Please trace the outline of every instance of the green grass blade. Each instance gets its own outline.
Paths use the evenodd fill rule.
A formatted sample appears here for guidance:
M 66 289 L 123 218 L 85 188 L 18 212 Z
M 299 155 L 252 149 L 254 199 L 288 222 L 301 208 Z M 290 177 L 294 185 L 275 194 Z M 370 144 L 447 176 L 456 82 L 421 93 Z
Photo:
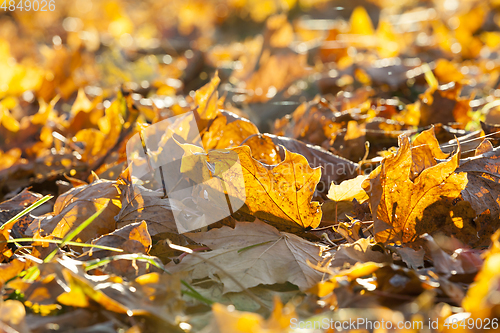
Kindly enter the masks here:
M 182 293 L 185 294 L 211 306 L 212 305 L 215 303 L 209 299 L 208 299 L 203 296 L 197 291 L 189 285 L 186 281 L 182 280 L 181 279 L 181 283 L 190 290 L 188 291 L 183 290 Z
M 40 275 L 40 271 L 38 266 L 33 266 L 24 271 L 22 272 L 26 272 L 24 276 L 21 278 L 26 281 L 34 281 Z
M 156 257 L 140 254 L 121 254 L 123 255 L 118 255 L 104 258 L 87 261 L 85 264 L 85 270 L 88 271 L 105 265 L 114 260 L 121 260 L 119 259 L 132 260 L 145 261 L 167 273 L 170 274 L 164 267 L 154 260 Z
M 87 261 L 85 264 L 85 271 L 89 271 L 105 265 L 109 263 L 114 260 L 124 259 L 127 260 L 132 260 L 145 261 L 167 273 L 168 274 L 172 274 L 163 267 L 164 266 L 153 259 L 157 258 L 149 256 L 140 254 L 123 254 L 104 258 Z M 188 295 L 208 305 L 212 305 L 214 302 L 201 295 L 200 293 L 193 288 L 185 281 L 181 279 L 181 283 L 190 291 L 182 291 L 183 293 Z
M 64 240 L 44 239 L 22 238 L 16 238 L 18 239 L 14 239 L 5 241 L 0 241 L 0 243 L 7 243 L 28 242 L 41 242 L 58 244 L 62 244 Z M 123 252 L 123 249 L 105 246 L 95 244 L 91 244 L 69 241 L 68 241 L 64 244 L 67 245 L 85 247 L 95 248 L 100 249 L 113 251 L 118 252 Z
M 47 195 L 31 205 L 10 219 L 0 227 L 0 230 L 2 230 L 8 225 L 17 221 L 18 219 L 27 214 L 33 210 L 37 208 L 49 200 L 53 198 L 53 196 L 51 195 Z
M 108 200 L 108 203 L 98 211 L 82 223 L 76 228 L 71 232 L 66 235 L 63 239 L 59 247 L 61 247 L 65 246 L 69 242 L 93 222 L 104 210 L 107 206 L 109 202 Z M 56 249 L 50 253 L 44 260 L 44 262 L 48 262 L 53 259 L 53 258 L 57 252 L 57 249 Z

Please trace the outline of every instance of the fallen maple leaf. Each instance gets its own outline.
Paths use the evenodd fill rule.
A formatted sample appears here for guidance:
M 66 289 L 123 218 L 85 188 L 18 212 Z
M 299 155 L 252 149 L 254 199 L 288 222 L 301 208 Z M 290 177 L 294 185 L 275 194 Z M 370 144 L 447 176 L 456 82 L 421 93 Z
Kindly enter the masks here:
M 218 114 L 218 110 L 223 104 L 223 98 L 219 100 L 218 95 L 217 88 L 220 82 L 217 71 L 211 81 L 201 88 L 196 91 L 194 99 L 195 103 L 198 107 L 197 112 L 202 121 L 206 123 L 210 120 L 215 118 Z
M 149 233 L 153 236 L 160 233 L 167 232 L 177 233 L 177 228 L 169 200 L 162 198 L 162 193 L 152 191 L 142 188 L 145 195 L 141 192 L 141 187 L 128 182 L 131 180 L 124 179 L 122 184 L 119 185 L 121 192 L 121 209 L 114 217 L 117 224 L 117 228 L 121 228 L 138 221 L 144 220 L 147 225 Z
M 206 150 L 228 148 L 238 146 L 247 138 L 252 135 L 260 133 L 255 125 L 247 119 L 241 118 L 230 112 L 225 111 L 221 111 L 219 115 L 211 122 L 206 130 L 203 134 L 202 140 L 204 149 Z
M 249 211 L 257 217 L 270 222 L 280 230 L 289 231 L 299 231 L 309 227 L 314 228 L 318 226 L 321 220 L 321 212 L 319 202 L 311 202 L 315 188 L 321 176 L 321 172 L 319 168 L 312 169 L 305 158 L 301 155 L 285 150 L 285 158 L 280 164 L 273 166 L 267 166 L 254 159 L 248 146 L 241 146 L 230 150 L 238 153 L 245 183 L 246 199 L 245 203 Z
M 92 241 L 91 244 L 123 249 L 125 253 L 140 253 L 147 254 L 152 244 L 151 238 L 148 232 L 146 221 L 131 223 L 108 234 L 102 236 Z M 114 255 L 116 253 L 112 251 L 95 248 L 91 248 L 89 255 L 92 258 L 101 258 Z
M 362 182 L 369 176 L 360 175 L 353 179 L 343 181 L 343 182 L 338 185 L 331 183 L 327 197 L 333 201 L 327 201 L 322 204 L 323 218 L 333 215 L 335 224 L 337 223 L 339 217 L 352 211 L 354 207 L 353 200 L 356 199 L 358 203 L 362 203 L 368 200 L 368 195 L 361 186 Z
M 91 299 L 104 309 L 112 312 L 124 314 L 131 316 L 153 316 L 167 323 L 175 324 L 176 317 L 183 308 L 183 302 L 180 298 L 180 275 L 173 275 L 153 273 L 142 275 L 129 282 L 125 282 L 120 277 L 103 275 L 96 277 L 85 273 L 80 262 L 65 257 L 57 262 L 40 265 L 40 275 L 35 281 L 25 280 L 18 278 L 8 282 L 23 291 L 29 304 L 39 303 L 48 305 L 58 303 L 69 306 L 82 307 L 89 307 Z M 70 287 L 62 289 L 62 285 Z
M 35 220 L 30 225 L 25 234 L 33 235 L 38 228 L 43 229 L 44 233 L 49 234 L 55 237 L 62 238 L 76 228 L 88 218 L 106 205 L 105 210 L 86 228 L 78 234 L 77 239 L 84 242 L 115 230 L 115 225 L 114 216 L 119 213 L 121 206 L 119 192 L 113 181 L 101 180 L 97 180 L 90 184 L 74 188 L 58 197 L 54 206 L 53 213 L 46 216 L 40 221 Z
M 444 274 L 449 276 L 452 274 L 464 274 L 465 272 L 462 267 L 461 262 L 457 260 L 442 250 L 433 238 L 433 237 L 427 234 L 423 234 L 421 237 L 426 241 L 431 255 L 434 262 L 435 270 L 439 273 Z
M 402 261 L 410 268 L 415 269 L 424 268 L 424 260 L 425 250 L 423 249 L 416 251 L 414 249 L 407 247 L 388 246 L 388 248 L 400 256 Z
M 380 263 L 392 262 L 391 256 L 387 253 L 382 252 L 375 249 L 376 243 L 372 243 L 368 238 L 362 238 L 351 244 L 344 244 L 340 245 L 337 251 L 333 255 L 334 257 L 331 264 L 332 267 L 342 267 L 346 263 L 353 265 L 357 263 L 373 262 Z
M 41 195 L 36 193 L 31 192 L 27 189 L 25 189 L 14 197 L 9 200 L 5 201 L 0 204 L 0 223 L 4 223 L 19 213 L 32 204 L 34 204 L 37 200 L 41 199 Z M 33 221 L 33 217 L 28 214 L 20 218 L 11 226 L 12 230 L 11 236 L 19 238 L 23 236 L 25 231 L 29 224 Z
M 363 188 L 370 194 L 370 205 L 374 219 L 375 240 L 385 243 L 392 241 L 406 243 L 414 241 L 419 234 L 435 231 L 439 227 L 435 223 L 427 224 L 423 223 L 422 219 L 425 209 L 444 198 L 451 199 L 458 197 L 467 184 L 467 175 L 463 173 L 454 173 L 458 165 L 460 151 L 453 155 L 449 160 L 430 167 L 422 171 L 413 181 L 410 179 L 413 162 L 409 138 L 402 134 L 399 139 L 399 148 L 397 153 L 384 159 L 381 165 L 370 174 L 368 179 L 363 183 Z
M 304 156 L 312 168 L 321 167 L 321 177 L 317 190 L 321 192 L 326 192 L 330 183 L 332 182 L 338 182 L 355 177 L 359 168 L 358 164 L 336 155 L 327 150 L 323 149 L 322 147 L 304 143 L 298 140 L 281 136 L 277 136 L 269 134 L 264 134 L 265 137 L 269 137 L 277 146 L 282 145 L 289 151 Z
M 480 144 L 479 150 L 476 154 L 476 156 L 460 161 L 460 166 L 456 172 L 467 172 L 467 185 L 462 192 L 462 197 L 471 203 L 472 207 L 478 215 L 489 209 L 494 218 L 498 218 L 500 211 L 500 148 L 496 148 L 491 150 Z
M 336 182 L 351 178 L 355 176 L 359 166 L 358 164 L 350 161 L 334 154 L 318 146 L 307 144 L 301 141 L 291 138 L 269 134 L 259 134 L 250 137 L 242 143 L 251 148 L 252 156 L 257 160 L 270 165 L 279 164 L 282 160 L 279 150 L 279 146 L 283 146 L 290 152 L 299 154 L 305 157 L 312 168 L 321 167 L 322 172 L 319 184 L 316 189 L 321 192 L 326 192 L 330 183 L 334 181 Z
M 273 227 L 259 220 L 253 222 L 237 222 L 234 229 L 225 226 L 221 228 L 199 233 L 188 233 L 184 235 L 197 242 L 207 245 L 212 251 L 200 253 L 195 256 L 187 255 L 180 264 L 169 263 L 166 268 L 173 272 L 186 271 L 191 272 L 191 279 L 197 279 L 216 276 L 224 285 L 224 293 L 242 291 L 241 287 L 249 288 L 262 284 L 272 284 L 290 282 L 296 285 L 302 290 L 309 288 L 321 279 L 322 274 L 309 266 L 308 261 L 315 265 L 322 260 L 320 253 L 320 247 L 292 234 L 280 232 Z M 209 263 L 212 262 L 225 271 L 222 271 Z M 241 284 L 236 284 L 227 274 L 231 276 Z
M 469 104 L 470 100 L 467 98 L 460 97 L 461 85 L 457 83 L 452 83 L 444 87 L 438 89 L 434 87 L 429 88 L 421 97 L 422 102 L 421 107 L 421 113 L 419 126 L 427 126 L 436 123 L 441 123 L 445 124 L 453 121 L 458 122 L 463 129 L 470 119 L 468 112 L 470 108 Z
M 442 160 L 448 158 L 449 154 L 443 153 L 439 147 L 439 143 L 435 136 L 434 127 L 433 127 L 420 133 L 415 139 L 412 143 L 412 148 L 411 148 L 413 164 L 412 165 L 410 178 L 413 180 L 424 170 L 437 164 L 436 158 Z
M 500 170 L 497 156 L 500 134 L 498 1 L 446 1 L 218 0 L 161 0 L 142 5 L 123 0 L 58 2 L 46 13 L 21 6 L 0 17 L 0 200 L 11 198 L 25 188 L 59 197 L 52 213 L 42 215 L 52 203 L 36 209 L 0 231 L 0 287 L 0 331 L 43 332 L 50 330 L 86 332 L 286 332 L 301 328 L 329 332 L 339 327 L 324 329 L 325 323 L 367 320 L 397 333 L 409 330 L 395 326 L 406 320 L 439 332 L 457 330 L 445 326 L 460 305 L 470 313 L 478 330 L 499 318 L 500 244 L 497 233 L 483 261 L 479 256 L 500 224 Z M 22 211 L 36 198 L 26 190 L 17 197 L 0 204 L 0 224 Z M 72 241 L 88 243 L 61 245 L 61 239 L 105 204 L 108 208 Z M 165 273 L 159 259 L 189 270 L 186 275 L 202 277 L 188 282 Z M 359 178 L 340 183 L 381 165 L 367 180 L 368 202 Z M 114 183 L 90 180 L 92 171 L 103 179 L 114 179 L 126 169 L 132 175 Z M 93 247 L 90 243 L 122 248 L 123 255 Z M 396 155 L 399 134 L 409 137 L 429 127 L 409 143 L 402 141 Z M 336 248 L 322 257 L 318 250 L 325 243 Z M 193 250 L 182 254 L 170 243 Z M 281 298 L 271 313 L 273 295 Z M 239 175 L 229 171 L 237 165 L 243 170 Z M 475 285 L 468 286 L 481 265 Z M 473 331 L 459 323 L 459 332 Z M 200 230 L 185 237 L 185 229 Z M 40 262 L 51 253 L 55 260 Z M 273 135 L 266 134 L 274 122 Z M 453 155 L 458 144 L 462 153 Z
M 353 179 L 343 181 L 343 182 L 336 186 L 333 182 L 331 185 L 327 196 L 330 199 L 337 202 L 344 201 L 351 201 L 355 199 L 360 203 L 362 203 L 368 199 L 368 195 L 361 186 L 364 180 L 369 177 L 361 175 Z

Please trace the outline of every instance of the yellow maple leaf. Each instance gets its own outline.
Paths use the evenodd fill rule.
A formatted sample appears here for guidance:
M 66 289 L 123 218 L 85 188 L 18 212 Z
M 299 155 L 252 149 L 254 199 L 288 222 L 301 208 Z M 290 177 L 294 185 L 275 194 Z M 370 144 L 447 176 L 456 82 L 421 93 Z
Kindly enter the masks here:
M 362 185 L 365 190 L 369 193 L 371 210 L 374 217 L 374 228 L 376 241 L 380 242 L 399 241 L 404 243 L 411 242 L 420 234 L 433 231 L 436 226 L 422 223 L 422 219 L 425 209 L 444 198 L 453 199 L 458 197 L 467 184 L 467 176 L 465 172 L 458 174 L 454 172 L 458 165 L 460 152 L 459 151 L 448 160 L 425 169 L 412 181 L 410 177 L 413 164 L 411 146 L 407 136 L 403 135 L 399 137 L 399 148 L 396 154 L 387 157 L 379 167 L 372 172 Z
M 311 168 L 304 156 L 285 150 L 285 159 L 276 166 L 268 166 L 254 159 L 249 146 L 240 146 L 231 150 L 237 152 L 242 167 L 246 193 L 246 204 L 249 210 L 257 217 L 273 223 L 278 229 L 286 231 L 303 229 L 309 227 L 314 228 L 319 225 L 322 215 L 319 202 L 311 202 L 315 188 L 321 177 L 321 168 Z

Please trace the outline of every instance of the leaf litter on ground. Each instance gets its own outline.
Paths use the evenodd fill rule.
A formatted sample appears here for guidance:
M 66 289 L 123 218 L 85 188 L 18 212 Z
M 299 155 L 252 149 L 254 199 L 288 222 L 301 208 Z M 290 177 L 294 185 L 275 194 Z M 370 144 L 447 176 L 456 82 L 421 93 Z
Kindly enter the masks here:
M 376 321 L 422 321 L 423 330 L 473 332 L 479 322 L 496 330 L 498 323 L 500 194 L 498 158 L 500 107 L 498 100 L 499 14 L 498 4 L 473 0 L 458 3 L 362 1 L 218 1 L 179 0 L 136 3 L 116 0 L 103 2 L 55 4 L 46 12 L 15 9 L 0 17 L 0 105 L 0 330 L 8 332 L 89 331 L 124 332 L 289 332 L 301 328 L 319 328 L 317 324 L 353 320 Z M 444 319 L 465 310 L 471 317 L 457 326 L 447 325 Z M 162 154 L 183 156 L 175 163 L 152 168 Z M 130 158 L 130 147 L 139 147 L 147 158 Z M 151 182 L 136 178 L 136 170 L 146 170 Z M 183 197 L 171 195 L 170 187 L 183 190 Z M 337 328 L 318 325 L 326 333 Z

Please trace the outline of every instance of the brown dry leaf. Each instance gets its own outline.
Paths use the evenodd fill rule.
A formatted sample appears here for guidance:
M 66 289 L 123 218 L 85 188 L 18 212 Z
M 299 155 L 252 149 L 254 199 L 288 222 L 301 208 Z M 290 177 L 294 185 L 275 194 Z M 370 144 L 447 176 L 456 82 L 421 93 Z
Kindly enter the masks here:
M 20 193 L 10 199 L 1 203 L 0 206 L 0 223 L 4 223 L 34 203 L 43 197 L 39 194 L 31 192 L 27 189 L 25 189 Z M 16 221 L 12 227 L 12 236 L 15 238 L 23 237 L 26 230 L 28 226 L 34 219 L 28 214 L 27 214 Z
M 241 287 L 225 274 L 232 275 L 244 288 L 250 288 L 262 284 L 271 284 L 290 282 L 296 285 L 302 290 L 307 289 L 316 283 L 321 279 L 322 274 L 309 266 L 308 261 L 314 266 L 322 260 L 320 256 L 320 247 L 292 234 L 280 232 L 273 227 L 259 220 L 253 222 L 237 222 L 234 229 L 225 226 L 219 229 L 213 229 L 207 232 L 184 234 L 196 242 L 209 246 L 213 251 L 199 253 L 196 257 L 188 255 L 177 265 L 171 263 L 166 266 L 170 272 L 189 271 L 192 279 L 198 279 L 208 277 L 221 281 L 224 286 L 224 293 L 242 291 Z M 209 263 L 214 263 L 226 272 L 220 271 Z
M 57 244 L 45 242 L 48 240 L 56 240 L 57 238 L 49 234 L 45 236 L 41 235 L 41 230 L 36 230 L 33 236 L 33 240 L 32 247 L 33 245 L 32 255 L 37 258 L 44 258 L 48 255 L 55 250 L 60 254 L 63 252 L 58 248 Z M 43 220 L 43 217 L 39 219 Z
M 319 168 L 312 169 L 303 155 L 290 152 L 285 149 L 285 159 L 279 164 L 275 166 L 267 166 L 254 159 L 248 145 L 230 149 L 238 154 L 242 169 L 245 183 L 246 199 L 245 203 L 249 211 L 257 217 L 273 223 L 278 229 L 286 231 L 299 231 L 309 227 L 314 228 L 318 226 L 321 220 L 321 210 L 318 202 L 311 202 L 316 186 L 320 179 L 321 173 Z
M 480 121 L 482 131 L 484 131 L 484 134 L 492 144 L 494 146 L 498 146 L 500 143 L 500 120 L 492 119 L 488 119 L 488 115 L 492 112 L 490 111 L 491 112 L 487 114 L 486 118 L 486 122 Z M 498 110 L 498 116 L 500 119 L 500 107 L 497 107 L 493 110 Z
M 40 276 L 34 281 L 18 279 L 11 281 L 9 285 L 21 290 L 25 295 L 30 304 L 37 304 L 48 305 L 58 303 L 69 306 L 80 307 L 88 307 L 91 299 L 108 311 L 133 316 L 153 316 L 168 323 L 174 324 L 183 307 L 183 302 L 180 298 L 180 276 L 154 273 L 142 275 L 130 282 L 125 282 L 122 278 L 115 276 L 94 276 L 85 274 L 81 262 L 65 257 L 57 262 L 47 263 L 38 266 L 40 270 Z
M 141 222 L 131 223 L 121 228 L 116 230 L 109 234 L 104 235 L 92 241 L 92 244 L 116 248 L 120 248 L 124 250 L 124 253 L 140 253 L 147 254 L 152 244 L 152 241 L 147 229 L 147 223 L 144 221 Z M 101 249 L 93 248 L 89 252 L 89 256 L 93 258 L 101 258 L 116 254 L 116 252 Z
M 446 218 L 444 224 L 439 232 L 457 239 L 471 247 L 475 247 L 488 244 L 492 233 L 490 227 L 485 227 L 481 225 L 483 223 L 480 218 L 476 218 L 477 215 L 472 207 L 470 202 L 456 199 L 452 206 L 449 206 Z M 489 220 L 489 224 L 493 227 L 499 224 L 491 218 L 491 214 L 488 214 Z M 435 223 L 440 219 L 436 215 Z
M 467 173 L 454 173 L 458 166 L 459 151 L 448 160 L 423 170 L 412 182 L 410 178 L 413 162 L 409 138 L 403 135 L 399 139 L 399 148 L 397 153 L 384 159 L 381 166 L 374 170 L 363 184 L 363 188 L 370 194 L 370 205 L 374 219 L 375 239 L 379 242 L 399 241 L 405 243 L 414 241 L 419 234 L 435 231 L 438 226 L 434 222 L 423 223 L 424 210 L 443 199 L 453 199 L 458 197 L 467 184 Z
M 76 237 L 82 243 L 113 231 L 116 224 L 114 216 L 118 214 L 121 207 L 120 198 L 120 194 L 114 181 L 98 180 L 88 185 L 76 187 L 58 197 L 54 206 L 53 213 L 47 216 L 39 222 L 35 220 L 29 227 L 28 234 L 33 235 L 38 228 L 42 228 L 45 234 L 50 234 L 55 237 L 62 238 L 76 228 L 88 218 L 106 205 L 106 209 L 86 228 Z
M 358 263 L 372 262 L 381 263 L 385 263 L 392 262 L 391 255 L 385 252 L 378 250 L 382 248 L 366 238 L 362 238 L 351 244 L 344 244 L 340 245 L 337 251 L 333 255 L 334 257 L 331 264 L 331 267 L 343 267 L 347 263 L 351 265 Z
M 479 130 L 471 132 L 459 131 L 456 130 L 451 127 L 443 126 L 441 129 L 441 133 L 438 132 L 438 126 L 435 126 L 436 132 L 437 137 L 440 142 L 446 141 L 444 138 L 449 135 L 450 135 L 454 138 L 446 143 L 440 146 L 442 151 L 446 153 L 453 153 L 456 149 L 457 145 L 460 145 L 460 149 L 466 153 L 461 154 L 461 158 L 473 156 L 474 151 L 480 144 L 483 139 L 482 131 Z M 461 136 L 457 137 L 457 134 Z M 449 133 L 444 133 L 446 131 Z M 443 128 L 445 131 L 442 131 Z
M 374 272 L 375 278 L 377 281 L 377 291 L 387 295 L 394 295 L 417 296 L 427 289 L 427 290 L 436 288 L 436 284 L 432 285 L 428 278 L 421 279 L 422 276 L 417 273 L 416 271 L 398 266 L 392 265 L 385 265 Z
M 90 299 L 98 303 L 104 308 L 110 311 L 136 316 L 153 315 L 170 323 L 174 323 L 183 303 L 180 299 L 180 280 L 178 276 L 173 276 L 165 274 L 152 273 L 140 276 L 136 280 L 129 284 L 130 288 L 126 288 L 122 279 L 114 279 L 111 277 L 107 279 L 96 279 L 94 281 L 80 271 L 76 273 L 67 269 L 63 269 L 63 275 L 68 284 L 72 286 L 72 292 L 78 291 Z M 60 297 L 59 301 L 63 300 L 65 305 L 78 305 L 73 303 L 75 299 L 64 298 Z
M 478 156 L 486 153 L 493 150 L 494 148 L 490 140 L 484 139 L 480 144 L 475 150 L 474 156 Z
M 282 145 L 290 152 L 299 154 L 305 157 L 312 168 L 321 167 L 321 177 L 317 190 L 321 192 L 326 192 L 332 182 L 339 182 L 346 179 L 354 178 L 357 174 L 359 166 L 358 164 L 336 155 L 318 146 L 307 144 L 298 140 L 285 137 L 268 134 L 264 134 L 265 137 L 270 137 L 275 145 Z
M 38 200 L 43 197 L 39 194 L 31 192 L 27 189 L 25 189 L 12 198 L 1 203 L 0 206 L 0 223 L 4 223 Z
M 432 236 L 425 234 L 420 237 L 425 240 L 430 251 L 436 272 L 447 275 L 456 274 L 464 274 L 465 272 L 460 261 L 443 251 L 435 241 Z
M 34 282 L 33 279 L 23 279 L 19 276 L 9 282 L 4 286 L 7 288 L 12 288 L 19 291 L 24 294 L 23 301 L 28 308 L 34 309 L 34 311 L 46 315 L 57 308 L 57 297 L 64 292 L 64 288 L 60 283 L 63 279 L 61 267 L 56 263 L 37 265 L 38 275 L 37 279 Z
M 456 172 L 467 172 L 467 185 L 462 192 L 462 197 L 471 203 L 472 207 L 477 215 L 482 213 L 489 209 L 494 219 L 498 219 L 500 212 L 500 149 L 496 148 L 481 154 L 482 149 L 478 150 L 479 155 L 463 160 L 461 160 L 460 166 Z
M 335 228 L 336 233 L 337 232 L 350 243 L 354 243 L 360 239 L 365 238 L 365 236 L 363 232 L 363 226 L 360 220 L 355 220 L 350 223 L 344 222 L 339 222 L 337 228 Z
M 344 221 L 348 219 L 348 216 L 355 215 L 354 208 L 355 210 L 354 201 L 342 201 L 338 202 L 329 200 L 326 201 L 321 204 L 322 214 L 322 221 L 320 227 L 335 225 L 340 221 Z
M 413 249 L 408 247 L 388 246 L 388 248 L 395 252 L 400 256 L 402 261 L 410 268 L 416 270 L 424 267 L 424 260 L 425 250 L 421 249 L 417 251 Z
M 366 141 L 377 141 L 375 140 L 369 140 L 371 134 L 366 132 L 373 131 L 373 125 L 381 128 L 382 130 L 383 123 L 376 125 L 371 122 L 367 124 L 359 124 L 353 120 L 347 122 L 347 128 L 336 132 L 334 135 L 334 142 L 330 149 L 336 154 L 341 155 L 342 157 L 352 161 L 358 161 L 362 159 L 366 151 L 365 145 Z M 383 133 L 387 136 L 390 135 L 391 130 L 387 128 L 388 126 L 378 133 Z M 385 123 L 387 120 L 383 120 Z
M 286 116 L 281 119 L 276 120 L 274 126 L 274 133 L 280 135 L 318 145 L 322 144 L 326 140 L 334 138 L 337 132 L 343 126 L 335 121 L 339 120 L 334 117 L 334 111 L 327 101 L 318 96 L 308 103 L 303 103 L 297 107 L 295 111 L 290 116 Z M 348 114 L 347 119 L 351 118 Z
M 60 331 L 68 331 L 73 330 L 77 328 L 83 328 L 89 326 L 92 322 L 94 318 L 94 313 L 88 309 L 78 308 L 73 311 L 62 314 L 55 316 L 40 316 L 35 314 L 31 314 L 27 315 L 26 319 L 30 328 L 32 333 L 41 333 L 47 330 L 47 325 L 58 325 Z
M 139 186 L 131 185 L 128 180 L 124 180 L 124 183 L 119 185 L 121 192 L 121 205 L 122 209 L 116 214 L 115 218 L 117 222 L 117 228 L 121 228 L 135 222 L 144 220 L 147 224 L 148 230 L 151 236 L 165 232 L 178 233 L 171 207 L 168 199 L 161 199 L 163 193 L 151 193 L 144 189 L 146 196 L 139 191 Z
M 450 122 L 457 122 L 462 129 L 471 119 L 468 114 L 470 107 L 469 105 L 470 99 L 460 97 L 461 85 L 457 83 L 448 85 L 443 89 L 429 88 L 421 97 L 422 102 L 421 107 L 421 113 L 419 126 L 427 126 L 436 123 L 441 123 L 446 124 Z

